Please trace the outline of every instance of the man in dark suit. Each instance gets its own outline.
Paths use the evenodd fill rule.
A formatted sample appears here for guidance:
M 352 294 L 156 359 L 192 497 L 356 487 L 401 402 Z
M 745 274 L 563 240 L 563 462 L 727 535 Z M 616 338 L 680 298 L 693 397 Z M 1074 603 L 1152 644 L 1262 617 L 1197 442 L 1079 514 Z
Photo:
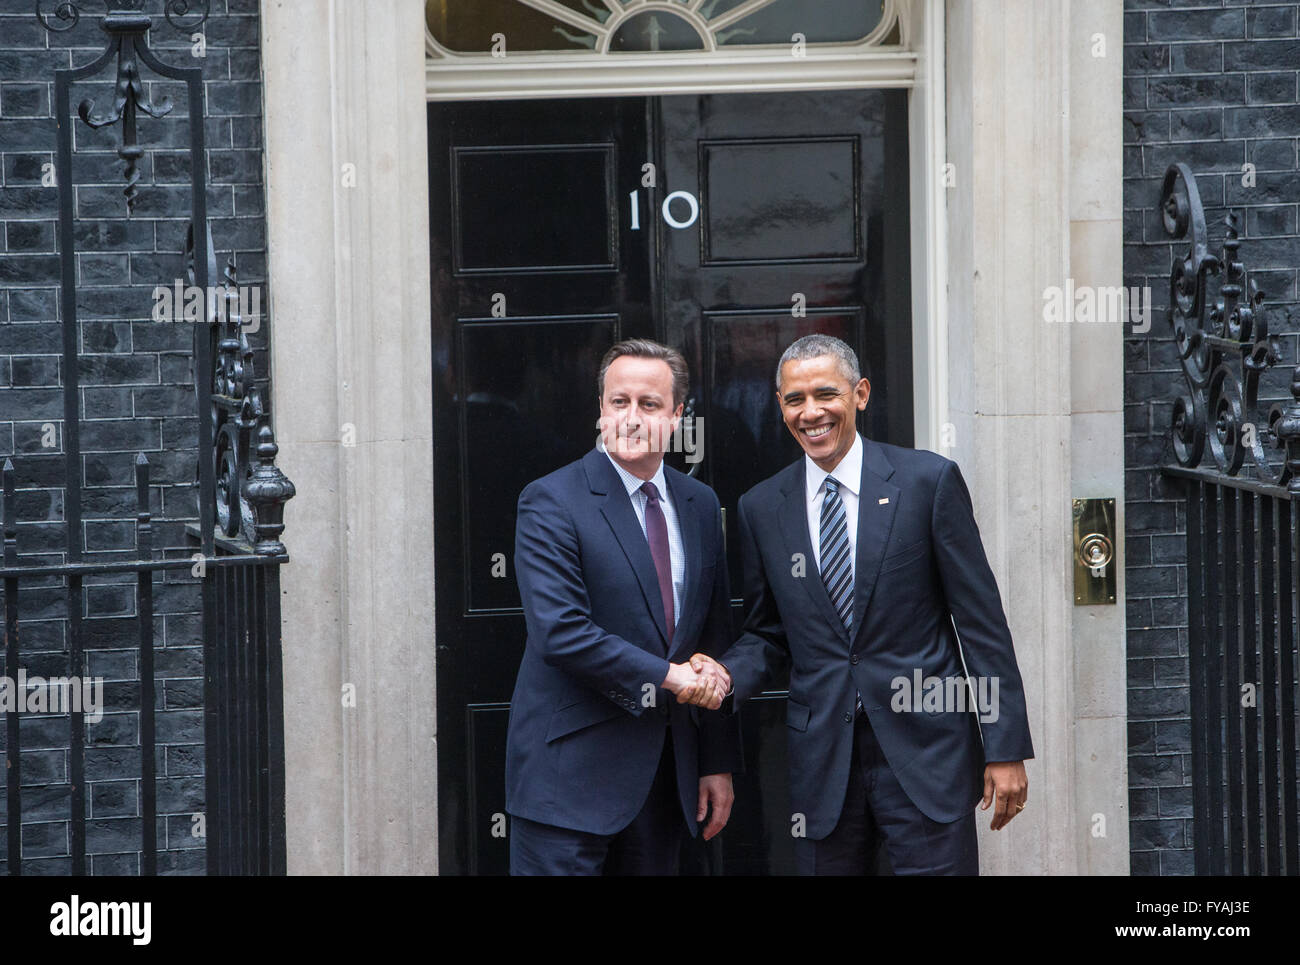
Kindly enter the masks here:
M 601 442 L 583 458 L 526 486 L 518 501 L 515 562 L 527 628 L 526 646 L 512 700 L 507 740 L 506 809 L 510 815 L 511 874 L 675 874 L 683 833 L 694 835 L 709 811 L 706 840 L 727 824 L 733 798 L 731 774 L 741 763 L 737 722 L 716 712 L 730 681 L 712 665 L 697 673 L 688 662 L 694 652 L 720 654 L 733 640 L 729 586 L 718 501 L 710 488 L 663 464 L 689 388 L 686 364 L 678 352 L 645 339 L 617 343 L 602 361 L 599 380 Z
M 784 420 L 806 457 L 751 489 L 738 502 L 744 566 L 745 623 L 742 637 L 720 658 L 732 679 L 734 702 L 756 695 L 780 666 L 792 667 L 787 714 L 793 831 L 801 874 L 863 874 L 872 868 L 882 840 L 893 872 L 900 874 L 978 874 L 974 806 L 998 802 L 991 826 L 999 830 L 1025 806 L 1027 782 L 1023 761 L 1033 757 L 1023 689 L 997 587 L 981 543 L 966 485 L 956 463 L 937 454 L 872 442 L 855 432 L 856 413 L 866 408 L 870 387 L 850 346 L 829 336 L 811 335 L 792 343 L 777 367 L 777 390 Z M 703 669 L 711 660 L 699 656 L 692 662 Z

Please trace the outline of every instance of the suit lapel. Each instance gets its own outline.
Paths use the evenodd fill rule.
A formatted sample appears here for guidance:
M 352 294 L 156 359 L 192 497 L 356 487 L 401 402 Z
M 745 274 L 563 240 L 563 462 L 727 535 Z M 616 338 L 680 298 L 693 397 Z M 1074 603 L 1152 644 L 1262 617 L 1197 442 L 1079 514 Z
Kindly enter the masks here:
M 676 515 L 686 558 L 685 587 L 681 604 L 682 612 L 677 614 L 676 626 L 685 629 L 699 604 L 702 593 L 711 593 L 712 587 L 701 587 L 699 579 L 701 568 L 701 527 L 692 495 L 688 494 L 679 474 L 670 467 L 665 467 L 665 477 L 673 510 Z M 672 651 L 676 654 L 685 639 L 685 635 L 675 633 Z
M 845 643 L 850 643 L 848 633 L 827 592 L 819 570 L 811 541 L 807 511 L 807 501 L 804 463 L 802 459 L 792 467 L 791 476 L 782 487 L 785 497 L 777 511 L 787 550 L 793 567 L 795 554 L 801 554 L 805 562 L 804 576 L 795 579 L 804 586 L 812 601 L 828 624 L 835 628 Z
M 657 574 L 647 540 L 623 483 L 606 454 L 595 449 L 583 459 L 593 494 L 607 494 L 601 506 L 601 511 L 627 558 L 635 574 L 647 607 L 659 631 L 663 648 L 667 650 L 667 629 Z
M 900 489 L 887 481 L 894 473 L 894 468 L 876 442 L 863 438 L 863 462 L 859 494 L 854 586 L 855 595 L 853 624 L 855 637 L 862 626 L 875 585 L 895 516 Z

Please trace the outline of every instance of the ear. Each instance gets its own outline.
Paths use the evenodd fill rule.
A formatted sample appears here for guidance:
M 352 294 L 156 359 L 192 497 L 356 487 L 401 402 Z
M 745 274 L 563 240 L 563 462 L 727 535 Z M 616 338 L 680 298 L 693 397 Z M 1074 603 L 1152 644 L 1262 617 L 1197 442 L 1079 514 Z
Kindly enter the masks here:
M 670 418 L 672 430 L 675 431 L 680 423 L 684 410 L 684 403 L 679 403 Z
M 862 378 L 855 387 L 854 391 L 856 406 L 857 410 L 865 410 L 869 399 L 870 391 L 870 383 L 866 378 Z

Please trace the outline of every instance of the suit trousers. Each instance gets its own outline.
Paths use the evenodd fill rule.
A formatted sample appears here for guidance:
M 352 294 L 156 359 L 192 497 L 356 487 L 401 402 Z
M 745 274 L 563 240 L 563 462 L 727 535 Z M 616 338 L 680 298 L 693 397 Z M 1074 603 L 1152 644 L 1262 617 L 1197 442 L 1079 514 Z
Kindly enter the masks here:
M 859 713 L 855 720 L 851 763 L 845 802 L 836 828 L 823 840 L 795 839 L 796 870 L 801 875 L 979 875 L 975 812 L 947 825 L 929 819 L 913 804 L 895 776 L 875 736 L 866 713 Z
M 678 794 L 671 728 L 666 728 L 664 746 L 655 777 L 646 800 L 639 813 L 624 829 L 610 836 L 553 826 L 512 815 L 510 827 L 510 875 L 593 876 L 678 875 L 681 846 L 686 830 Z

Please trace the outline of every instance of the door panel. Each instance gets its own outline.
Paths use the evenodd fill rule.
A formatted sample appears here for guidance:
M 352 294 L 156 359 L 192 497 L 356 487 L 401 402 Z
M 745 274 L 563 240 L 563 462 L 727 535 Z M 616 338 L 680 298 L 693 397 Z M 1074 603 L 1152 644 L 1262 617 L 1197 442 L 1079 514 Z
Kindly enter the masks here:
M 608 213 L 613 207 L 615 144 L 560 146 L 456 147 L 454 152 L 452 197 L 474 198 L 473 203 L 456 207 L 455 262 L 458 272 L 509 272 L 616 268 L 617 230 Z M 535 199 L 545 196 L 563 218 L 538 216 Z
M 486 616 L 520 608 L 519 591 L 509 569 L 514 545 L 514 500 L 528 482 L 583 455 L 594 442 L 595 377 L 601 357 L 617 339 L 618 315 L 602 315 L 530 317 L 504 320 L 471 318 L 462 320 L 458 329 L 457 382 L 463 400 L 459 406 L 461 443 L 458 450 L 463 511 L 460 515 L 464 556 L 464 597 L 466 614 Z M 518 647 L 504 635 L 484 641 L 489 650 L 478 662 L 493 667 L 502 660 L 519 659 Z M 575 392 L 572 387 L 590 384 L 590 392 Z
M 705 216 L 701 223 L 701 265 L 717 266 L 732 264 L 781 264 L 861 260 L 861 234 L 858 223 L 858 139 L 853 137 L 828 138 L 699 140 L 699 173 Z
M 858 427 L 872 438 L 910 446 L 912 420 L 905 99 L 900 91 L 430 104 L 430 183 L 433 232 L 435 525 L 438 673 L 440 863 L 444 873 L 500 873 L 507 869 L 508 838 L 502 836 L 504 743 L 508 704 L 526 635 L 513 574 L 514 507 L 525 483 L 582 455 L 595 442 L 595 381 L 599 359 L 618 338 L 646 335 L 682 349 L 690 366 L 699 455 L 670 454 L 669 462 L 713 485 L 723 503 L 734 597 L 740 580 L 735 508 L 740 494 L 802 454 L 780 419 L 773 380 L 777 358 L 791 340 L 817 330 L 853 343 L 872 386 L 871 402 Z M 784 680 L 773 689 L 742 711 L 748 773 L 736 777 L 737 801 L 728 830 L 708 846 L 696 842 L 684 849 L 684 872 L 787 873 L 793 865 L 787 782 Z
M 523 485 L 583 455 L 596 441 L 596 377 L 601 356 L 620 338 L 654 333 L 649 321 L 648 241 L 618 224 L 617 186 L 637 178 L 645 137 L 645 103 L 639 99 L 605 99 L 547 104 L 510 102 L 429 106 L 433 303 L 435 553 L 439 769 L 440 869 L 445 873 L 505 873 L 508 855 L 504 809 L 504 750 L 509 703 L 526 635 L 513 568 L 515 507 Z
M 910 297 L 905 100 L 902 92 L 861 91 L 662 98 L 654 102 L 654 135 L 664 192 L 695 192 L 701 213 L 695 226 L 662 230 L 657 280 L 660 330 L 668 343 L 682 348 L 700 384 L 694 392 L 705 454 L 698 476 L 714 488 L 726 512 L 726 533 L 737 628 L 740 623 L 741 564 L 736 506 L 744 491 L 798 459 L 802 452 L 781 420 L 774 379 L 778 357 L 795 338 L 814 332 L 834 335 L 854 346 L 873 391 L 867 411 L 859 416 L 859 428 L 867 437 L 903 445 L 912 445 Z M 737 779 L 737 804 L 723 842 L 722 869 L 731 874 L 790 873 L 793 847 L 785 752 L 785 679 L 779 679 L 765 698 L 743 708 L 748 773 Z

